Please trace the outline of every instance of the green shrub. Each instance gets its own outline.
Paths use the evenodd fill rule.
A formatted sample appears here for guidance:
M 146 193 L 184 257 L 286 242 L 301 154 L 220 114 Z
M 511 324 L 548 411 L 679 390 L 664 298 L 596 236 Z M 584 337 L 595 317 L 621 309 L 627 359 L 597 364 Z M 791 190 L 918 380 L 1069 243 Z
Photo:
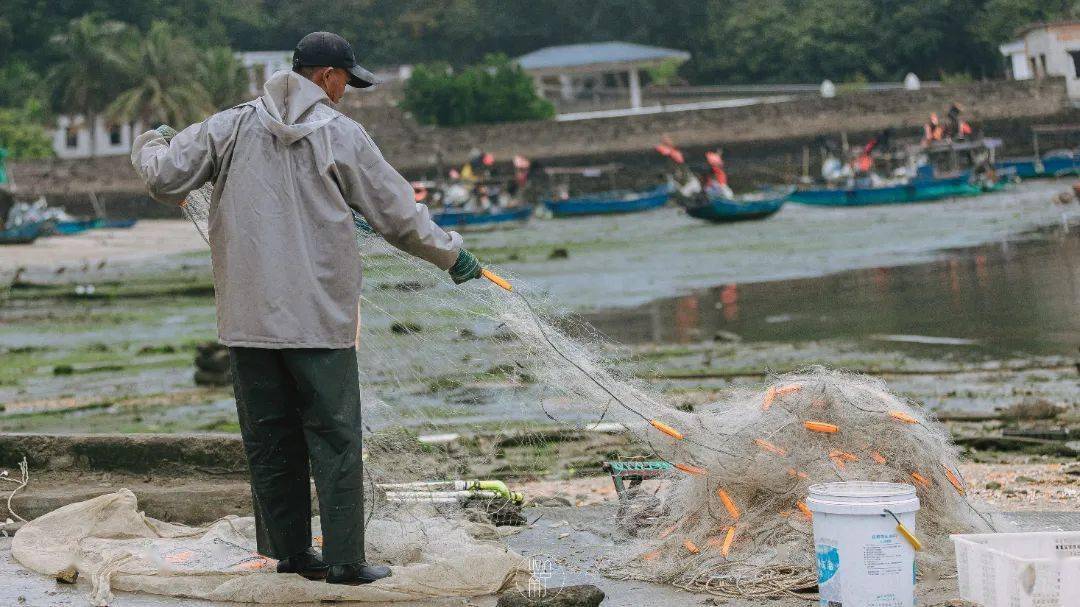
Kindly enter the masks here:
M 50 138 L 44 126 L 44 114 L 37 102 L 29 101 L 22 107 L 6 108 L 0 107 L 0 148 L 6 149 L 12 159 L 43 158 L 52 156 L 53 152 Z
M 402 108 L 412 112 L 420 123 L 444 126 L 546 119 L 554 116 L 554 105 L 536 95 L 532 81 L 519 67 L 513 64 L 504 55 L 489 55 L 481 65 L 470 67 L 456 73 L 444 64 L 430 64 L 417 66 L 405 88 Z

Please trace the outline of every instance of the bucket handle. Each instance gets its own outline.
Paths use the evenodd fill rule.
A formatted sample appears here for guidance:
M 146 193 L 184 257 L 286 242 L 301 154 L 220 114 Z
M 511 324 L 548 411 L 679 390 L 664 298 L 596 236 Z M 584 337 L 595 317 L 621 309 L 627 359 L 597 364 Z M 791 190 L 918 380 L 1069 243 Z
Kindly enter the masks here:
M 902 524 L 897 516 L 890 510 L 886 509 L 883 511 L 891 516 L 897 522 L 897 531 L 911 544 L 915 551 L 920 551 L 922 547 L 922 544 L 918 538 L 913 534 Z

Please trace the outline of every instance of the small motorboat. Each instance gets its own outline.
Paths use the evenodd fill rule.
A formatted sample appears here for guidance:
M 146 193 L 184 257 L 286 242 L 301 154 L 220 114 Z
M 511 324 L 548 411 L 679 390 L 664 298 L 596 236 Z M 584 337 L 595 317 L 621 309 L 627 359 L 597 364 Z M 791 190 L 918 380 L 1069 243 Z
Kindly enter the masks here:
M 697 200 L 680 202 L 688 214 L 693 217 L 716 223 L 725 223 L 763 219 L 771 216 L 779 211 L 785 203 L 790 192 L 779 194 L 774 191 L 764 191 L 760 193 L 737 197 L 733 199 L 714 196 L 710 196 L 705 200 Z

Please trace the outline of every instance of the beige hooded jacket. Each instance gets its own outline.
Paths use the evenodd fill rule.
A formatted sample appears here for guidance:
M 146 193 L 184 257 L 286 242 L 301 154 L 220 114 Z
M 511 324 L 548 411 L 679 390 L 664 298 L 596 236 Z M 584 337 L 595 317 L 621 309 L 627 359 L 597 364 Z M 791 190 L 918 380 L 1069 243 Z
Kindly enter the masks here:
M 272 75 L 259 99 L 219 113 L 178 133 L 168 144 L 155 130 L 141 134 L 134 143 L 131 162 L 157 201 L 178 204 L 209 180 L 214 184 L 209 227 L 220 341 L 227 346 L 274 348 L 347 348 L 355 344 L 361 283 L 361 264 L 351 211 L 355 209 L 393 246 L 448 270 L 455 262 L 461 247 L 461 236 L 435 226 L 426 207 L 415 202 L 411 185 L 387 163 L 362 126 L 332 108 L 322 88 L 295 73 L 284 71 Z

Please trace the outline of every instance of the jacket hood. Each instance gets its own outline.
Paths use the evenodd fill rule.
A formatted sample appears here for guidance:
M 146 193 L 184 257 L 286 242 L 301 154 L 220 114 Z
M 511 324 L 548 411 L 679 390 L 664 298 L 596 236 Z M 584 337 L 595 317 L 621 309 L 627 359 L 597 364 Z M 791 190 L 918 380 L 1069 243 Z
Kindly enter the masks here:
M 329 109 L 329 99 L 322 89 L 306 78 L 289 70 L 283 70 L 275 73 L 264 85 L 264 93 L 255 103 L 261 123 L 278 138 L 288 145 L 302 139 L 327 124 L 337 116 L 336 112 L 311 111 L 322 105 Z

